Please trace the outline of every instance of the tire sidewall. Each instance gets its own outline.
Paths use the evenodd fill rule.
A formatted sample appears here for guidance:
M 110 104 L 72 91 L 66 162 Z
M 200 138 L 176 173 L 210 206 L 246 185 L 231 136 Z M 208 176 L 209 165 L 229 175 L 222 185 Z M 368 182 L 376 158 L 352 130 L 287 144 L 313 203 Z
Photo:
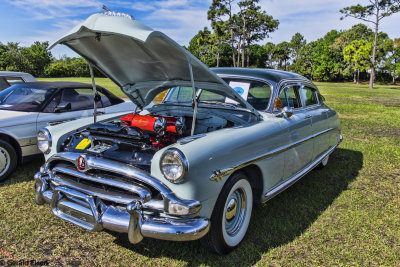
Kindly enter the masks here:
M 222 214 L 221 223 L 223 238 L 227 246 L 232 247 L 236 247 L 243 239 L 247 231 L 252 211 L 253 196 L 252 191 L 251 185 L 247 179 L 239 179 L 233 186 L 226 197 L 224 207 L 224 211 Z M 226 212 L 226 207 L 228 203 L 229 196 L 239 188 L 243 189 L 246 195 L 246 209 L 243 222 L 239 231 L 235 236 L 231 236 L 226 232 L 225 223 L 225 219 L 224 219 Z
M 9 175 L 13 172 L 17 165 L 17 160 L 18 160 L 16 151 L 15 150 L 9 143 L 3 140 L 0 140 L 0 147 L 7 151 L 9 158 L 8 160 L 10 160 L 10 164 L 6 172 L 1 175 L 0 177 L 0 181 L 3 181 L 8 178 Z
M 227 254 L 240 244 L 244 237 L 247 231 L 251 216 L 252 209 L 253 203 L 253 193 L 251 190 L 250 182 L 245 174 L 241 172 L 239 172 L 232 175 L 225 184 L 220 193 L 216 202 L 210 221 L 211 221 L 211 225 L 209 233 L 202 239 L 203 244 L 209 251 L 220 254 Z M 225 209 L 228 199 L 234 188 L 238 188 L 236 184 L 240 185 L 244 184 L 240 181 L 243 181 L 250 186 L 250 194 L 247 193 L 247 205 L 249 208 L 246 212 L 246 217 L 244 222 L 240 230 L 240 241 L 238 237 L 235 242 L 226 241 L 224 232 L 225 228 L 223 222 L 225 214 Z

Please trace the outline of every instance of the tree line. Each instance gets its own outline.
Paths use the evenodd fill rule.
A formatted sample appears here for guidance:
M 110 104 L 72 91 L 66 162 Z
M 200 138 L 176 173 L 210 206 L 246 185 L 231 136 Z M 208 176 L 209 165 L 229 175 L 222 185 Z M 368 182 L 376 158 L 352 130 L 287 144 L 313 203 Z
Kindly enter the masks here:
M 0 43 L 0 70 L 15 71 L 26 72 L 31 74 L 36 77 L 90 77 L 90 71 L 87 63 L 83 58 L 79 57 L 72 58 L 65 56 L 59 59 L 54 58 L 49 50 L 49 42 L 40 42 L 36 41 L 31 46 L 27 47 L 22 46 L 18 43 L 12 42 L 5 44 Z M 99 71 L 95 70 L 95 74 L 98 76 L 103 76 Z
M 206 27 L 198 32 L 190 41 L 187 49 L 209 67 L 247 67 L 270 68 L 295 72 L 303 75 L 311 80 L 330 81 L 345 81 L 352 80 L 356 83 L 369 78 L 371 89 L 376 78 L 384 83 L 390 81 L 394 83 L 400 76 L 400 38 L 392 40 L 388 35 L 380 30 L 380 24 L 383 19 L 400 11 L 400 0 L 365 0 L 367 5 L 357 5 L 346 7 L 340 10 L 343 15 L 342 19 L 353 17 L 362 21 L 367 24 L 358 24 L 347 30 L 331 30 L 316 41 L 308 42 L 301 33 L 295 33 L 290 40 L 275 44 L 271 42 L 260 43 L 279 27 L 279 21 L 263 10 L 259 4 L 259 0 L 213 0 L 207 14 L 212 28 Z M 90 76 L 88 65 L 83 58 L 70 58 L 65 56 L 56 60 L 48 50 L 48 42 L 35 42 L 29 47 L 24 47 L 16 43 L 0 44 L 0 70 L 22 71 L 30 73 L 38 77 L 86 77 Z M 373 30 L 369 28 L 368 24 L 373 25 Z
M 331 30 L 324 36 L 313 42 L 309 42 L 299 33 L 294 34 L 290 40 L 275 44 L 271 42 L 259 43 L 278 28 L 280 22 L 262 10 L 258 4 L 260 0 L 213 0 L 208 12 L 208 18 L 211 23 L 211 29 L 206 27 L 195 35 L 189 43 L 188 50 L 210 67 L 228 66 L 270 68 L 295 72 L 303 75 L 313 80 L 330 81 L 343 81 L 352 80 L 356 83 L 370 78 L 370 87 L 372 88 L 375 77 L 381 81 L 390 81 L 394 82 L 400 77 L 400 39 L 391 40 L 387 34 L 379 30 L 381 21 L 385 18 L 400 11 L 400 0 L 368 0 L 366 5 L 357 5 L 346 7 L 340 10 L 343 15 L 342 19 L 352 17 L 373 25 L 374 31 L 364 24 L 358 24 L 347 30 Z M 232 10 L 238 10 L 235 14 Z

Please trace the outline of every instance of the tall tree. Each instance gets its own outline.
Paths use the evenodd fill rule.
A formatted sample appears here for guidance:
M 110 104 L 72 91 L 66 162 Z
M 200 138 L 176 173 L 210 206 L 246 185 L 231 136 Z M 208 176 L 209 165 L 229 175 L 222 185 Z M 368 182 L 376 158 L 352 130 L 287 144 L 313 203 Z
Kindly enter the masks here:
M 400 77 L 400 38 L 399 38 L 394 40 L 392 40 L 390 49 L 384 61 L 383 68 L 386 71 L 391 75 L 392 79 L 392 83 L 395 84 L 398 77 Z
M 342 19 L 345 17 L 352 17 L 373 24 L 375 28 L 375 31 L 373 47 L 373 51 L 371 63 L 371 72 L 370 79 L 369 88 L 373 88 L 375 77 L 375 61 L 377 45 L 377 41 L 380 23 L 382 19 L 400 11 L 400 0 L 369 0 L 369 4 L 364 6 L 359 4 L 343 8 L 339 11 L 345 16 L 340 18 Z
M 274 56 L 278 62 L 278 69 L 288 70 L 287 69 L 287 63 L 290 58 L 290 46 L 288 42 L 284 41 L 276 45 L 274 51 Z M 284 64 L 284 68 L 283 66 Z
M 231 48 L 232 52 L 232 59 L 233 65 L 235 68 L 235 55 L 234 50 L 235 52 L 234 46 L 235 42 L 234 37 L 234 33 L 233 10 L 233 3 L 237 0 L 213 0 L 208 12 L 208 19 L 211 20 L 213 29 L 217 27 L 219 31 L 225 28 L 229 29 L 230 41 Z M 227 16 L 227 20 L 223 19 Z M 213 23 L 214 20 L 214 25 Z
M 274 68 L 274 58 L 275 44 L 271 42 L 267 42 L 264 46 L 264 49 L 266 54 L 266 58 L 265 67 L 270 68 Z
M 298 59 L 300 52 L 301 48 L 306 44 L 306 40 L 305 40 L 304 36 L 299 33 L 295 33 L 291 39 L 290 44 L 289 42 L 291 52 L 291 56 L 294 62 L 296 62 Z
M 264 11 L 261 10 L 261 6 L 257 5 L 259 2 L 259 0 L 246 0 L 238 3 L 240 10 L 240 16 L 242 20 L 242 29 L 243 35 L 242 40 L 243 42 L 242 67 L 245 67 L 244 52 L 246 48 L 247 59 L 246 57 L 246 66 L 249 67 L 250 61 L 250 49 L 251 45 L 255 42 L 261 41 L 271 33 L 277 29 L 279 25 L 279 21 L 274 19 Z
M 349 65 L 352 69 L 354 73 L 354 82 L 358 84 L 359 82 L 359 75 L 360 71 L 367 70 L 370 65 L 371 56 L 372 48 L 372 43 L 366 41 L 361 39 L 362 40 L 357 40 L 353 41 L 350 45 L 346 46 L 343 51 L 344 59 Z

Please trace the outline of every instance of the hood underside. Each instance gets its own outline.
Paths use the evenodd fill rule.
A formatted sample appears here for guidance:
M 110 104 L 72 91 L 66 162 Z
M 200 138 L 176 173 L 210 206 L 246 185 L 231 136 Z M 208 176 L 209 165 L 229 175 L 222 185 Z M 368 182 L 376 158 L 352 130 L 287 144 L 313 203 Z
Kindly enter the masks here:
M 141 107 L 148 105 L 159 92 L 174 86 L 192 86 L 189 63 L 192 67 L 195 84 L 197 88 L 206 89 L 230 98 L 238 102 L 244 107 L 258 114 L 246 101 L 205 65 L 177 43 L 161 32 L 155 31 L 138 21 L 125 17 L 111 16 L 104 14 L 94 14 L 84 22 L 76 27 L 69 33 L 53 44 L 51 48 L 58 44 L 64 44 L 82 56 L 120 86 L 121 88 L 134 103 Z

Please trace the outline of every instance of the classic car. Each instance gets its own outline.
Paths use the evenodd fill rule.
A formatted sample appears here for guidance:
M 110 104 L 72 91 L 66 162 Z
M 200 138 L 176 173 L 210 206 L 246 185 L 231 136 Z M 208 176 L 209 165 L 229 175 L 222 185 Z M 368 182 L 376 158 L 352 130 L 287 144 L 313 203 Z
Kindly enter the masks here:
M 56 124 L 70 120 L 89 116 L 93 116 L 94 106 L 94 100 L 92 85 L 80 83 L 68 82 L 28 82 L 21 84 L 15 84 L 0 92 L 0 181 L 4 180 L 11 174 L 18 164 L 22 162 L 26 157 L 41 153 L 37 146 L 37 134 L 38 130 L 50 124 Z M 107 113 L 115 113 L 135 108 L 134 104 L 117 97 L 102 87 L 97 86 L 98 96 L 97 106 L 99 115 Z
M 341 141 L 340 125 L 337 113 L 324 104 L 324 99 L 314 84 L 300 75 L 276 70 L 241 68 L 209 68 L 163 33 L 153 30 L 128 16 L 108 12 L 93 15 L 57 42 L 71 48 L 113 80 L 138 107 L 125 115 L 88 124 L 88 120 L 47 127 L 38 133 L 39 146 L 46 156 L 46 162 L 35 175 L 35 200 L 37 204 L 49 203 L 55 216 L 91 231 L 109 230 L 126 233 L 131 243 L 139 243 L 144 237 L 175 241 L 186 241 L 200 239 L 209 250 L 222 254 L 229 252 L 243 240 L 249 225 L 253 206 L 271 199 L 317 166 L 324 167 L 328 162 L 329 156 Z M 148 105 L 156 95 L 168 91 L 160 104 Z
M 20 72 L 4 71 L 0 71 L 0 91 L 4 90 L 5 89 L 14 84 L 30 82 L 33 82 L 38 81 L 31 74 L 27 73 Z

